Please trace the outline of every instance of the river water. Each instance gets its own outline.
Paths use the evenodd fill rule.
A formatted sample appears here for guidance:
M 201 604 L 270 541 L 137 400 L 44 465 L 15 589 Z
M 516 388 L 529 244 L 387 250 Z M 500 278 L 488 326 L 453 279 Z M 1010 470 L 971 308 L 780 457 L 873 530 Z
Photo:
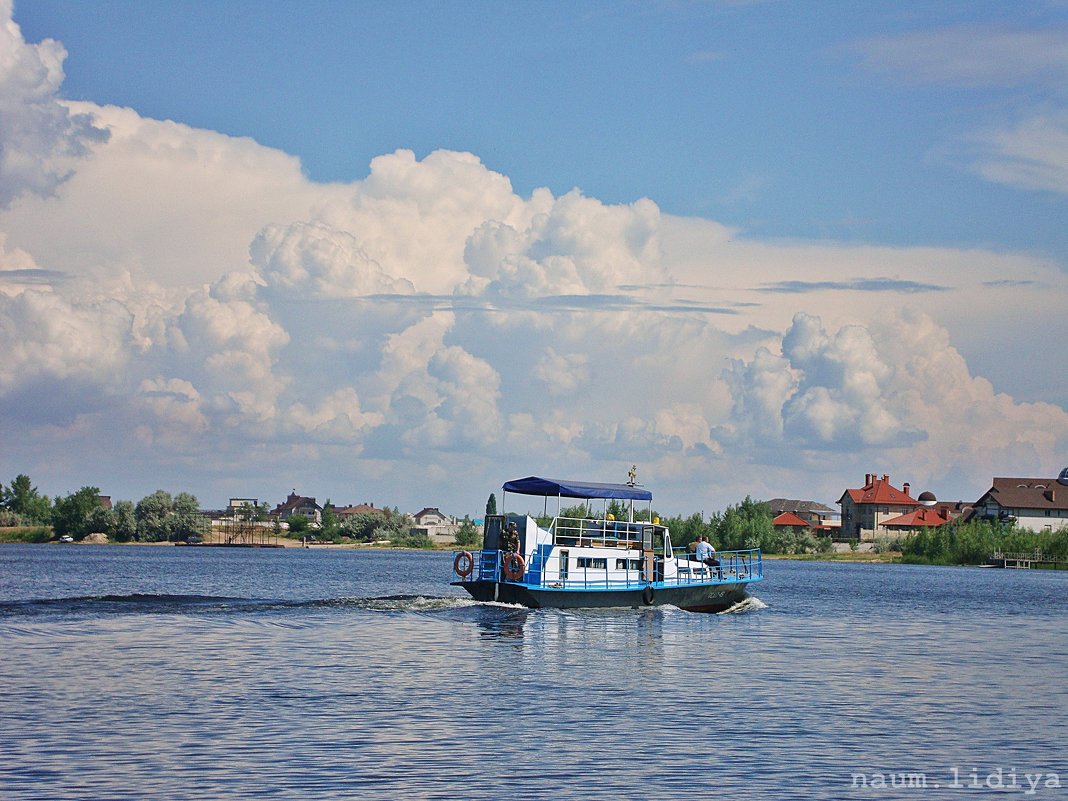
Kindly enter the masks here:
M 742 608 L 716 616 L 669 608 L 583 611 L 530 610 L 472 602 L 448 584 L 451 556 L 442 552 L 411 552 L 9 545 L 0 550 L 0 799 L 26 799 L 211 799 L 861 799 L 1068 798 L 1068 713 L 1068 573 L 765 561 L 765 577 Z

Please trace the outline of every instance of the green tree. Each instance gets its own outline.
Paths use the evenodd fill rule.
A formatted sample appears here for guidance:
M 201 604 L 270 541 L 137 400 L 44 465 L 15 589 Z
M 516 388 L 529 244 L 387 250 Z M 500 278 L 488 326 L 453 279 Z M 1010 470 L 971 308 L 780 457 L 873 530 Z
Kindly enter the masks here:
M 433 543 L 427 534 L 423 532 L 410 529 L 410 530 L 399 532 L 393 531 L 389 537 L 390 542 L 395 546 L 410 548 L 415 548 L 430 549 L 434 547 Z
M 114 521 L 112 529 L 108 532 L 111 539 L 120 542 L 127 542 L 136 538 L 137 532 L 137 523 L 134 504 L 127 500 L 119 500 L 114 506 Z
M 769 506 L 765 503 L 753 500 L 749 495 L 738 506 L 729 506 L 723 513 L 712 516 L 712 526 L 716 535 L 712 539 L 715 546 L 726 550 L 761 548 L 769 552 L 777 552 L 778 548 L 772 523 L 773 517 Z
M 55 534 L 59 536 L 70 536 L 77 540 L 81 540 L 88 534 L 94 531 L 94 525 L 101 523 L 98 510 L 102 509 L 99 502 L 99 488 L 87 486 L 62 498 L 58 498 L 53 508 L 52 523 Z
M 173 497 L 167 492 L 161 489 L 141 499 L 135 507 L 135 516 L 137 520 L 137 534 L 139 540 L 148 542 L 167 541 L 170 536 L 170 521 L 174 507 Z
M 199 510 L 199 505 L 196 497 L 188 493 L 183 492 L 178 494 L 173 498 L 172 511 L 166 522 L 169 538 L 178 541 L 187 541 L 191 536 L 204 534 L 206 530 L 206 520 Z
M 332 539 L 340 535 L 341 531 L 341 522 L 334 510 L 332 502 L 328 499 L 324 505 L 321 516 L 320 529 L 322 535 L 327 538 Z
M 696 542 L 699 536 L 704 535 L 709 537 L 710 541 L 714 540 L 715 533 L 712 528 L 704 519 L 702 513 L 693 513 L 688 518 L 676 517 L 663 521 L 669 528 L 674 545 L 678 547 L 686 547 L 691 543 Z
M 310 526 L 308 518 L 301 514 L 292 514 L 285 520 L 288 524 L 290 534 L 303 534 L 309 531 Z
M 1016 527 L 1014 523 L 995 520 L 972 520 L 965 523 L 958 520 L 939 526 L 922 529 L 906 538 L 901 545 L 904 561 L 937 564 L 985 564 L 998 550 L 1012 553 L 1038 550 L 1046 555 L 1058 558 L 1068 553 L 1068 530 L 1038 533 Z
M 371 541 L 374 537 L 376 531 L 381 529 L 388 534 L 378 539 L 389 539 L 388 533 L 392 530 L 388 524 L 393 515 L 387 516 L 385 512 L 373 511 L 364 511 L 351 516 L 344 523 L 341 529 L 357 540 Z
M 479 539 L 479 532 L 470 519 L 465 517 L 460 525 L 455 538 L 455 543 L 460 546 L 472 546 L 477 544 Z
M 52 505 L 48 497 L 39 494 L 37 488 L 33 486 L 30 478 L 24 474 L 19 474 L 11 483 L 10 488 L 5 488 L 0 484 L 0 505 L 16 515 L 24 523 L 46 524 L 51 521 L 52 511 Z
M 497 501 L 494 493 L 491 493 L 487 501 L 486 508 L 486 516 L 493 516 L 497 514 Z

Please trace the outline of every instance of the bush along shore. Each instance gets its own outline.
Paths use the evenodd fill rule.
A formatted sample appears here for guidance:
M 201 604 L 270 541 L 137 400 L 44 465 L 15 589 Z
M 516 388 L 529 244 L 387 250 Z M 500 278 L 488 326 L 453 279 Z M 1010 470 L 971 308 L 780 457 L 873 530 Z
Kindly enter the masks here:
M 1053 531 L 1036 532 L 1017 528 L 1011 523 L 996 521 L 970 521 L 963 523 L 952 523 L 923 530 L 904 539 L 901 545 L 901 561 L 914 564 L 973 565 L 988 564 L 995 553 L 1037 553 L 1050 562 L 1068 563 L 1068 527 Z

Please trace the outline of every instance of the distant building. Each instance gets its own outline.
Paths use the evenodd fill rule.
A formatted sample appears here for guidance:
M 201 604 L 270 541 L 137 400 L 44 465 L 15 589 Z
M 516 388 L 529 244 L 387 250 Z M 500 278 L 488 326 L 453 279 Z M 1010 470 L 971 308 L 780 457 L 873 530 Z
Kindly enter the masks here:
M 909 495 L 910 484 L 906 482 L 900 490 L 892 485 L 888 473 L 879 478 L 876 474 L 866 474 L 864 487 L 846 490 L 838 501 L 842 508 L 841 537 L 871 542 L 880 536 L 893 536 L 901 532 L 886 528 L 886 521 L 903 516 L 920 506 L 920 502 Z
M 295 490 L 288 497 L 286 501 L 276 506 L 271 513 L 272 517 L 279 520 L 286 520 L 293 515 L 304 515 L 313 525 L 321 522 L 322 507 L 317 504 L 315 497 L 298 496 Z
M 332 506 L 333 512 L 339 519 L 343 521 L 362 513 L 371 512 L 380 514 L 384 514 L 383 510 L 375 508 L 373 504 L 356 504 L 358 505 L 338 506 Z
M 459 523 L 456 519 L 443 514 L 437 507 L 427 507 L 412 515 L 414 523 L 411 529 L 413 534 L 425 534 L 433 543 L 445 544 L 453 542 L 459 529 Z
M 811 528 L 817 530 L 838 529 L 841 524 L 841 513 L 819 502 L 808 500 L 799 500 L 780 498 L 775 498 L 766 502 L 776 519 L 783 514 L 792 514 L 804 521 Z
M 772 521 L 773 527 L 777 529 L 790 529 L 797 533 L 803 533 L 812 531 L 813 527 L 808 520 L 802 518 L 790 511 L 784 511 L 775 517 Z
M 921 506 L 905 514 L 882 521 L 882 525 L 889 536 L 897 538 L 916 533 L 921 529 L 942 526 L 955 519 L 947 506 L 943 505 L 942 508 L 938 508 Z
M 228 504 L 225 515 L 233 519 L 246 518 L 255 515 L 258 507 L 258 499 L 252 498 L 230 498 Z
M 992 486 L 974 505 L 976 519 L 1014 521 L 1018 526 L 1036 531 L 1055 531 L 1068 525 L 1068 475 L 1063 480 L 1056 478 L 1024 478 L 994 477 Z

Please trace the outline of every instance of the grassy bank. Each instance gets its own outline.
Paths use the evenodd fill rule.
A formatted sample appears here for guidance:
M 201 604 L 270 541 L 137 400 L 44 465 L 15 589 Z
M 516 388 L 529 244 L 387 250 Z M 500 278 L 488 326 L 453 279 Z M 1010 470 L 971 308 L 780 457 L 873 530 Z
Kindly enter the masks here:
M 6 542 L 11 543 L 39 543 L 46 542 L 52 539 L 53 533 L 51 527 L 43 526 L 28 526 L 24 527 L 10 527 L 0 528 L 0 543 Z

